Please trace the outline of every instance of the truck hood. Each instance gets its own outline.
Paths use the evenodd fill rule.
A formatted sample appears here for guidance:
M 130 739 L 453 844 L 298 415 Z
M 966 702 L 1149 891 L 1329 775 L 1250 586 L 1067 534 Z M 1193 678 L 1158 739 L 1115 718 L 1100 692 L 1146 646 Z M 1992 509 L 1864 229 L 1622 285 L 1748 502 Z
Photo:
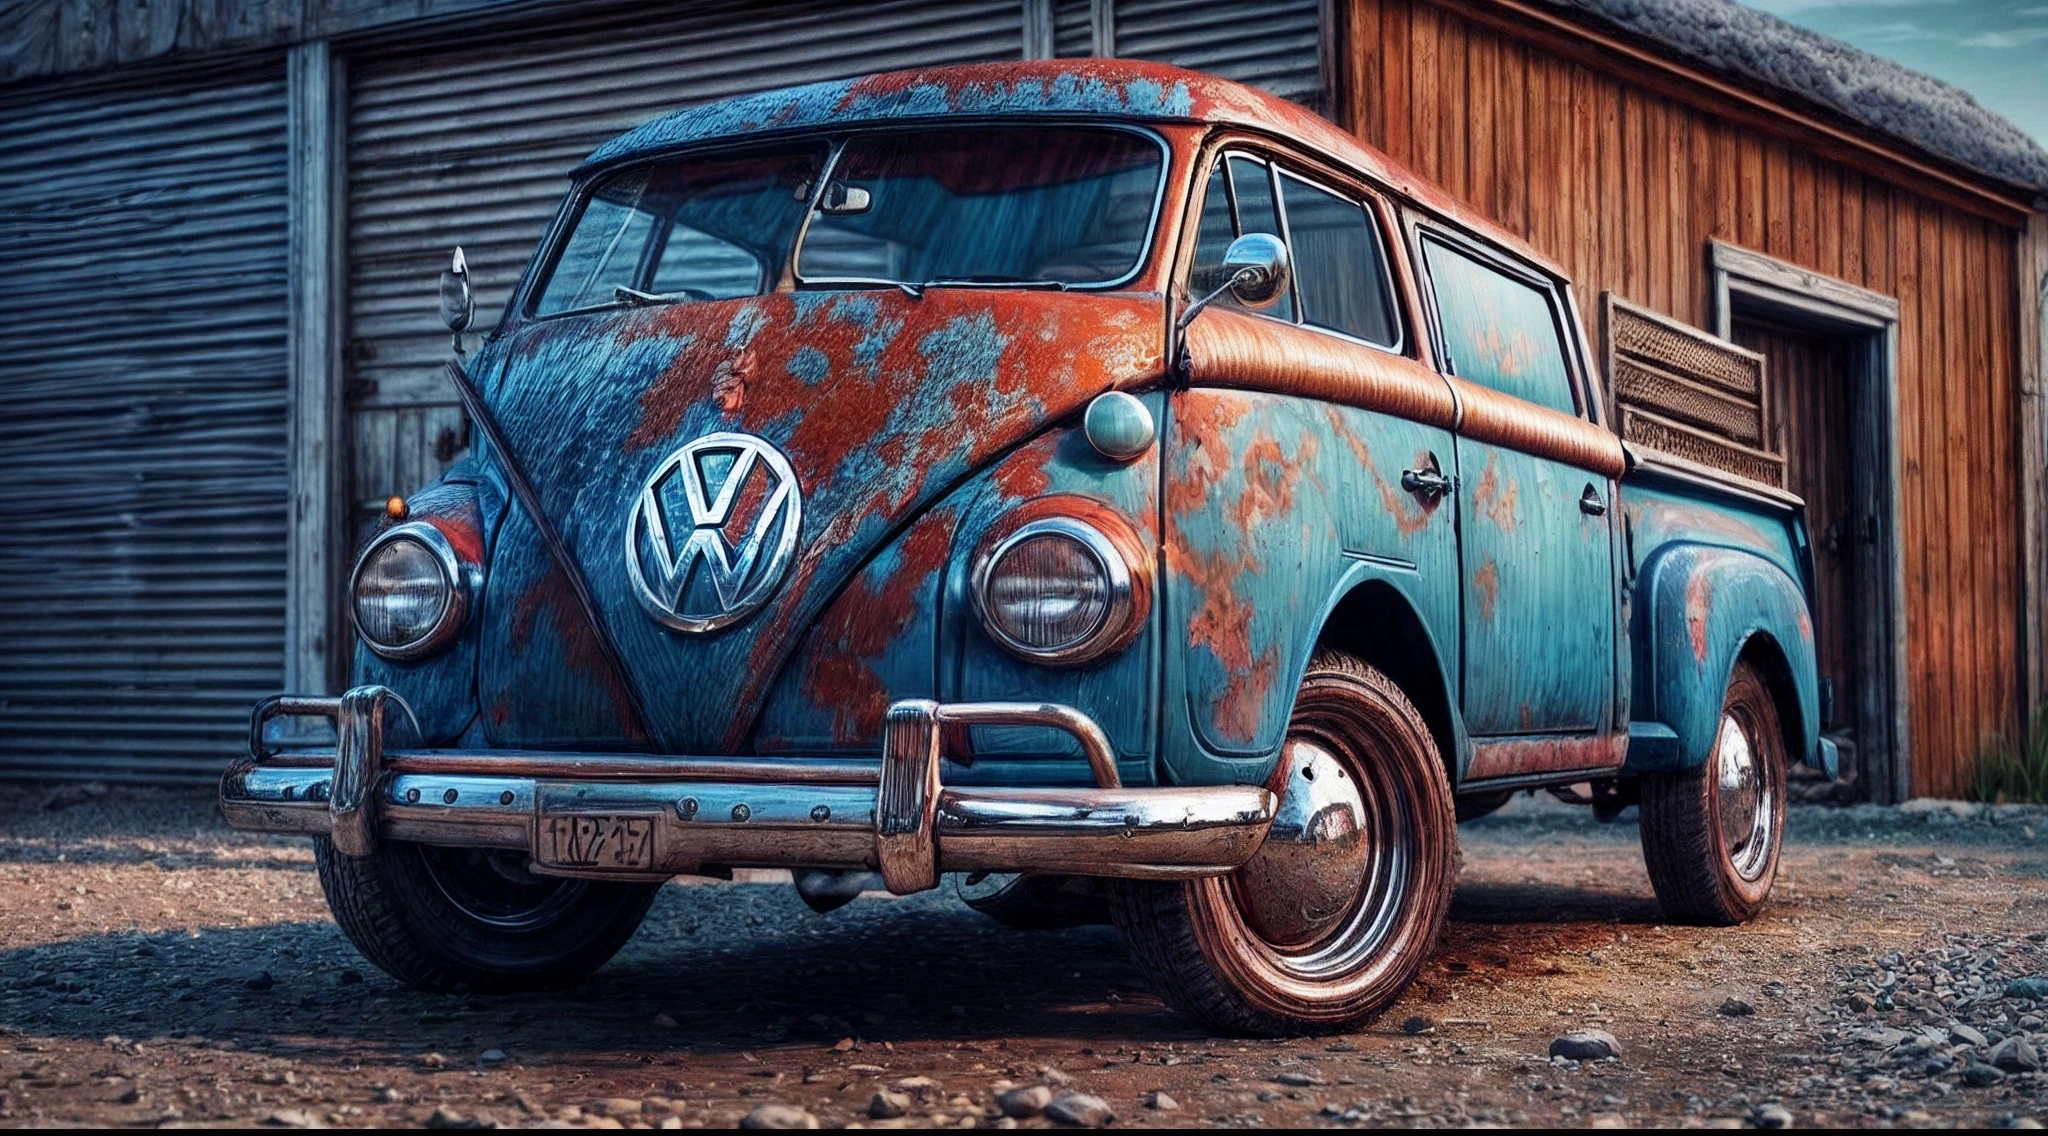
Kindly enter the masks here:
M 918 299 L 894 290 L 815 292 L 589 313 L 523 323 L 492 343 L 476 367 L 487 402 L 586 580 L 648 714 L 651 741 L 667 753 L 724 753 L 742 750 L 769 689 L 803 634 L 838 591 L 888 540 L 961 480 L 1106 389 L 1138 386 L 1163 374 L 1163 315 L 1159 296 L 935 289 Z M 686 563 L 690 619 L 755 600 L 758 606 L 714 630 L 682 630 L 661 619 L 662 557 L 647 517 L 663 513 L 672 563 Z M 714 434 L 750 435 L 786 459 L 794 500 L 777 500 L 779 474 L 767 449 L 684 449 Z M 731 565 L 723 590 L 688 542 L 708 540 L 719 535 Z M 785 567 L 765 584 L 786 514 L 797 521 Z M 500 548 L 493 558 L 546 556 L 539 548 Z M 699 491 L 674 474 L 692 463 Z M 661 504 L 642 504 L 651 479 Z M 729 507 L 716 509 L 730 481 Z

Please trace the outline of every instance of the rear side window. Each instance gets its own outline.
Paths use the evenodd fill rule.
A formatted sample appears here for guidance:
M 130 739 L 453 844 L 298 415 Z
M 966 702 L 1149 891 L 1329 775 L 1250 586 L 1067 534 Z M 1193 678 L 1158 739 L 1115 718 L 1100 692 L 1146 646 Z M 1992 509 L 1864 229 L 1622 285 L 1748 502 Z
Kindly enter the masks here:
M 1550 289 L 1536 286 L 1435 239 L 1425 238 L 1423 244 L 1451 373 L 1509 395 L 1568 414 L 1577 413 L 1562 339 Z
M 1401 341 L 1384 243 L 1374 214 L 1360 201 L 1331 191 L 1250 155 L 1230 154 L 1212 171 L 1202 213 L 1190 283 L 1196 295 L 1206 295 L 1224 282 L 1221 261 L 1231 238 L 1248 233 L 1271 233 L 1289 242 L 1295 281 L 1291 295 L 1262 315 L 1338 332 L 1382 347 L 1397 348 Z

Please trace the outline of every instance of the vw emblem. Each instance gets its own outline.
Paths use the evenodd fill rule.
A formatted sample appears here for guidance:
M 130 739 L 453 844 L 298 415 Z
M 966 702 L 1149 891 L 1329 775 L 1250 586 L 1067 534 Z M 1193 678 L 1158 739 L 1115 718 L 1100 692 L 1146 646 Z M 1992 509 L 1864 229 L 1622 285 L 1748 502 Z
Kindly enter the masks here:
M 801 526 L 801 493 L 787 458 L 767 441 L 749 434 L 722 432 L 697 439 L 670 454 L 655 468 L 638 495 L 626 531 L 626 566 L 639 599 L 656 621 L 681 632 L 710 632 L 738 623 L 762 606 L 775 591 L 792 558 Z

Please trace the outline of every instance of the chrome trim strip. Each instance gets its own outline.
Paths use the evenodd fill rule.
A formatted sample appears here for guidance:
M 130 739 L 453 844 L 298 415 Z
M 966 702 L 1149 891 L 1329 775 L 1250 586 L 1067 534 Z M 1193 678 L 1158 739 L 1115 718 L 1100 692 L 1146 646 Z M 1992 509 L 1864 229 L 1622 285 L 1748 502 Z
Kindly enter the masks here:
M 1080 742 L 1099 788 L 1112 789 L 1122 787 L 1114 750 L 1107 736 L 1089 716 L 1072 707 L 1051 703 L 987 703 L 957 703 L 936 705 L 939 722 L 969 725 L 1047 726 L 1067 733 Z

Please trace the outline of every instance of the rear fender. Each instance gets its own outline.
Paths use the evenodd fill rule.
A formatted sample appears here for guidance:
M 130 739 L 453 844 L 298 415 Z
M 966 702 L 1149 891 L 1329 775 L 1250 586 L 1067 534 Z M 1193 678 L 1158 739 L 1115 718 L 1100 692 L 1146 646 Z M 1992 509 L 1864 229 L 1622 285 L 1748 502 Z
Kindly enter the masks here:
M 1640 575 L 1637 606 L 1643 623 L 1637 638 L 1638 693 L 1649 695 L 1649 706 L 1638 706 L 1627 768 L 1634 773 L 1694 768 L 1704 763 L 1714 742 L 1728 683 L 1735 663 L 1749 652 L 1767 672 L 1765 677 L 1780 694 L 1779 708 L 1790 749 L 1798 758 L 1810 760 L 1817 747 L 1818 707 L 1815 648 L 1811 621 L 1802 589 L 1781 567 L 1751 552 L 1681 543 L 1656 552 Z M 1667 726 L 1673 737 L 1664 737 L 1655 725 Z

